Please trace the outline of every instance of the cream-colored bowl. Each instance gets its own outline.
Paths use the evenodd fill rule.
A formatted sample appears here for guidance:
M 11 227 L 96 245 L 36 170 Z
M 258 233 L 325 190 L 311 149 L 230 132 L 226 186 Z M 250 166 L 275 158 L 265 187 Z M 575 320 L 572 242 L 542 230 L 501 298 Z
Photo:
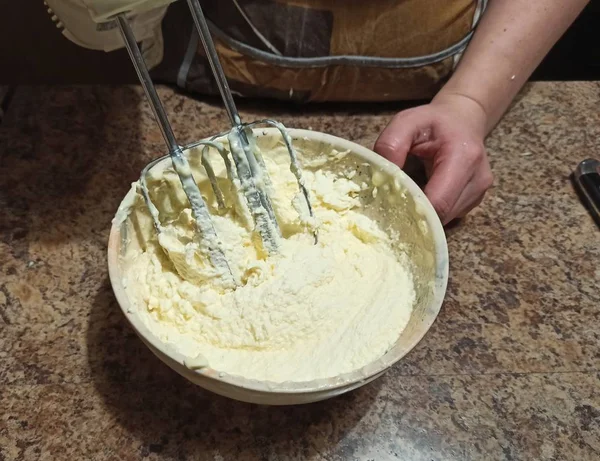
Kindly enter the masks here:
M 113 224 L 110 235 L 108 250 L 108 265 L 111 283 L 120 307 L 137 334 L 153 353 L 174 370 L 194 383 L 215 393 L 242 401 L 261 404 L 280 405 L 308 403 L 326 399 L 351 391 L 376 379 L 403 357 L 418 343 L 431 326 L 439 312 L 446 290 L 448 275 L 448 258 L 447 245 L 443 228 L 433 208 L 421 190 L 400 168 L 368 149 L 352 142 L 330 135 L 313 131 L 289 129 L 294 145 L 306 163 L 310 165 L 310 153 L 335 150 L 350 153 L 341 161 L 357 169 L 357 174 L 372 179 L 375 172 L 379 173 L 373 183 L 380 183 L 383 178 L 392 178 L 387 187 L 379 187 L 375 194 L 371 188 L 363 196 L 365 214 L 375 217 L 383 225 L 397 230 L 404 245 L 399 251 L 408 252 L 412 263 L 417 295 L 417 301 L 407 327 L 385 355 L 357 371 L 333 378 L 299 383 L 274 383 L 251 380 L 223 373 L 211 368 L 195 370 L 185 367 L 182 355 L 153 335 L 133 309 L 123 283 L 121 260 L 126 222 L 120 225 Z M 279 134 L 274 128 L 254 130 L 260 145 L 274 143 Z

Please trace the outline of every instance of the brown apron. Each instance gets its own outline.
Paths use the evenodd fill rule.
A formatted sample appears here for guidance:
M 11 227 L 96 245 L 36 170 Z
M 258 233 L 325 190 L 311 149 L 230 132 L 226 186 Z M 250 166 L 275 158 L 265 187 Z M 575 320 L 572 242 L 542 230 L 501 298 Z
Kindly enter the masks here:
M 213 34 L 223 67 L 233 92 L 242 96 L 304 101 L 389 101 L 424 99 L 432 97 L 451 74 L 462 53 L 485 6 L 484 0 L 205 0 L 202 4 Z M 176 72 L 168 72 L 185 91 L 207 94 L 218 94 L 198 36 L 189 29 L 185 49 Z M 175 31 L 165 27 L 165 44 L 170 43 L 169 30 Z

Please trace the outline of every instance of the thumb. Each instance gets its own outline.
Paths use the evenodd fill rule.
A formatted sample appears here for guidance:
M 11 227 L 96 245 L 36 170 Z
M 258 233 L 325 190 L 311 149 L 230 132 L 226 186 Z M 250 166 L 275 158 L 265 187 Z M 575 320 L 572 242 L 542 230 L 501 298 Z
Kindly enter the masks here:
M 378 138 L 374 146 L 374 151 L 402 168 L 417 136 L 420 131 L 421 119 L 417 116 L 408 116 L 407 112 L 400 112 L 394 117 L 382 132 Z

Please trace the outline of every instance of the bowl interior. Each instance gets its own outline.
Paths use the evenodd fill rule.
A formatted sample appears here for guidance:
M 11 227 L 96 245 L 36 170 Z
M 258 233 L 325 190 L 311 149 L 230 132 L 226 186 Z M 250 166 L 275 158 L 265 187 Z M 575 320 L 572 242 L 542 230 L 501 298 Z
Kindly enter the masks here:
M 359 370 L 333 378 L 305 382 L 283 383 L 262 382 L 228 374 L 209 368 L 193 371 L 199 377 L 259 392 L 295 393 L 317 392 L 321 390 L 331 390 L 364 381 L 382 372 L 409 352 L 419 341 L 430 327 L 439 312 L 446 289 L 448 270 L 447 246 L 442 225 L 431 205 L 418 186 L 396 166 L 369 150 L 352 142 L 319 132 L 291 129 L 290 133 L 304 169 L 355 170 L 354 181 L 365 182 L 368 186 L 360 195 L 365 214 L 374 219 L 385 229 L 397 233 L 400 237 L 393 251 L 407 254 L 412 264 L 417 299 L 409 323 L 396 342 L 384 356 Z M 112 286 L 120 306 L 136 331 L 155 352 L 166 355 L 168 366 L 183 365 L 184 357 L 170 345 L 164 343 L 154 336 L 137 314 L 136 303 L 123 283 L 122 271 L 126 246 L 140 244 L 131 238 L 137 219 L 150 219 L 138 213 L 114 221 L 110 236 L 108 256 L 109 270 Z M 266 151 L 282 142 L 279 132 L 272 128 L 255 130 L 258 145 Z M 122 204 L 131 203 L 135 194 L 133 188 L 124 199 Z M 170 167 L 169 159 L 165 158 L 161 167 Z M 321 162 L 324 154 L 334 161 Z

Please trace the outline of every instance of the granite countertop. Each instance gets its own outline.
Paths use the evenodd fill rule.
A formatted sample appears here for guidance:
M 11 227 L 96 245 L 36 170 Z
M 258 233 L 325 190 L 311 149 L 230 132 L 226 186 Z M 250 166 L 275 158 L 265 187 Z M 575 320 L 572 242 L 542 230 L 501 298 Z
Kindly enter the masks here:
M 540 83 L 527 86 L 487 144 L 497 180 L 484 204 L 459 225 L 448 230 L 451 271 L 447 297 L 437 321 L 418 347 L 383 377 L 357 391 L 329 401 L 298 407 L 264 407 L 230 401 L 193 386 L 153 356 L 129 327 L 112 294 L 106 267 L 106 246 L 112 215 L 144 164 L 165 150 L 139 89 L 132 87 L 21 87 L 16 90 L 0 128 L 0 460 L 106 460 L 111 459 L 234 460 L 587 460 L 600 460 L 600 232 L 578 200 L 568 175 L 581 159 L 600 156 L 600 83 Z M 269 114 L 290 126 L 307 127 L 344 137 L 370 147 L 394 111 L 395 107 L 289 108 L 270 103 L 259 107 L 243 103 L 242 116 L 248 120 Z M 182 143 L 220 131 L 228 124 L 223 110 L 215 103 L 202 103 L 161 87 L 161 93 Z

